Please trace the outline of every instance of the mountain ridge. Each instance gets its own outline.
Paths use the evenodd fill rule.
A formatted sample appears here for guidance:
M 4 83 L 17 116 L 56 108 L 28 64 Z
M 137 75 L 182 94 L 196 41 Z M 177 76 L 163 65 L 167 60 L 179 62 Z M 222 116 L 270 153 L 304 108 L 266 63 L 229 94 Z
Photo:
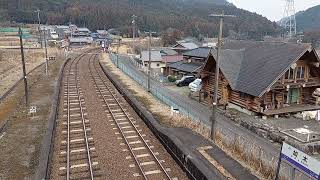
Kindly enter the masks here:
M 42 23 L 55 24 L 66 24 L 71 22 L 81 26 L 85 25 L 92 29 L 112 28 L 116 27 L 127 28 L 130 26 L 132 14 L 138 15 L 137 24 L 141 30 L 152 30 L 161 32 L 171 27 L 183 31 L 185 35 L 197 36 L 201 33 L 203 35 L 216 36 L 218 31 L 218 19 L 207 17 L 212 13 L 220 13 L 223 11 L 227 14 L 234 14 L 238 18 L 228 19 L 225 20 L 225 35 L 227 36 L 229 31 L 233 31 L 241 35 L 245 35 L 249 38 L 260 39 L 266 34 L 270 35 L 278 33 L 279 27 L 273 22 L 262 16 L 236 7 L 224 0 L 159 0 L 155 1 L 151 0 L 30 0 L 22 1 L 0 0 L 0 18 L 18 22 L 29 23 L 34 23 L 38 21 L 34 11 L 38 8 L 42 10 L 41 15 Z

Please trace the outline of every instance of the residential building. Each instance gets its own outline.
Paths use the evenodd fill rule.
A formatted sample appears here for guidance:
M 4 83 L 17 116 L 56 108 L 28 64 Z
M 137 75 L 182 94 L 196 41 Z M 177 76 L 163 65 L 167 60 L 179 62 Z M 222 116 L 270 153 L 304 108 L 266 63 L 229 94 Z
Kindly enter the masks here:
M 179 53 L 180 54 L 184 53 L 184 52 L 192 50 L 198 48 L 199 46 L 193 42 L 185 41 L 178 41 L 177 44 L 172 47 L 172 49 Z
M 75 25 L 69 25 L 69 29 L 71 33 L 70 37 L 69 38 L 70 45 L 82 46 L 83 45 L 92 44 L 93 42 L 93 38 L 91 36 L 91 32 L 88 28 L 82 27 L 84 28 L 79 28 Z
M 193 63 L 189 63 L 182 60 L 182 61 L 177 62 L 169 64 L 165 75 L 169 75 L 174 76 L 178 78 L 180 78 L 186 75 L 192 75 L 197 76 L 197 75 L 201 69 L 202 65 Z
M 156 50 L 151 50 L 151 69 L 155 72 L 162 73 L 164 67 L 165 69 L 166 65 L 163 61 L 162 58 L 160 51 Z M 144 69 L 147 70 L 149 66 L 149 51 L 142 51 L 141 54 L 140 58 Z
M 151 68 L 156 72 L 160 72 L 164 74 L 165 75 L 167 71 L 167 68 L 169 64 L 177 62 L 182 60 L 183 58 L 183 56 L 178 54 L 178 53 L 171 49 L 167 47 L 156 47 L 151 49 Z M 149 51 L 142 51 L 141 54 L 141 61 L 145 69 L 148 68 L 149 58 Z
M 97 33 L 95 34 L 96 36 L 94 39 L 95 43 L 96 42 L 103 47 L 104 47 L 104 43 L 106 43 L 106 47 L 108 47 L 112 42 L 112 38 L 108 31 L 104 30 L 97 30 Z
M 296 44 L 290 43 L 268 42 L 236 41 L 226 41 L 221 52 L 220 61 L 219 95 L 219 105 L 227 105 L 249 113 L 266 115 L 267 116 L 300 112 L 320 109 L 318 105 L 320 99 L 317 95 L 318 88 L 320 88 L 320 59 L 310 44 Z M 216 53 L 213 49 L 208 55 L 206 62 L 200 73 L 203 83 L 200 100 L 210 105 L 213 101 L 215 78 Z
M 160 51 L 161 57 L 162 57 L 162 61 L 167 65 L 171 63 L 177 62 L 183 60 L 183 56 L 179 54 L 170 47 L 152 47 L 152 50 L 159 51 Z
M 179 78 L 185 75 L 195 75 L 195 76 L 200 72 L 201 68 L 205 63 L 211 48 L 207 47 L 200 47 L 183 53 L 183 60 L 174 63 L 168 64 L 167 68 L 166 75 L 171 75 L 176 76 Z

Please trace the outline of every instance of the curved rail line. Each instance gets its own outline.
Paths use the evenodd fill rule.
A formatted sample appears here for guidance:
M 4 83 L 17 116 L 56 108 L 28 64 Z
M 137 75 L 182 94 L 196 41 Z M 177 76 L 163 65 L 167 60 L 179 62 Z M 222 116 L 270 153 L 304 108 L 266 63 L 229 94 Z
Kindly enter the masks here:
M 156 174 L 164 174 L 163 178 L 168 179 L 172 179 L 169 175 L 167 171 L 164 167 L 162 163 L 158 158 L 156 153 L 152 149 L 148 142 L 140 132 L 135 124 L 135 121 L 132 120 L 129 113 L 121 104 L 110 86 L 102 77 L 103 77 L 99 72 L 95 64 L 97 56 L 95 54 L 94 58 L 90 58 L 88 67 L 94 83 L 98 91 L 100 96 L 105 104 L 107 108 L 107 112 L 109 112 L 111 117 L 115 123 L 123 138 L 130 152 L 144 179 L 150 179 L 147 177 Z M 141 159 L 146 158 L 143 160 Z M 135 145 L 138 144 L 138 146 Z
M 65 143 L 67 144 L 66 155 L 66 166 L 59 169 L 62 170 L 66 170 L 66 178 L 67 180 L 71 179 L 72 168 L 79 168 L 88 167 L 88 169 L 77 172 L 82 176 L 78 178 L 87 178 L 93 180 L 94 178 L 93 165 L 97 165 L 97 162 L 92 162 L 91 154 L 90 141 L 88 133 L 89 129 L 88 126 L 88 122 L 85 117 L 86 116 L 84 104 L 84 98 L 83 98 L 80 86 L 80 80 L 78 76 L 78 64 L 81 59 L 86 56 L 87 52 L 77 57 L 71 62 L 70 61 L 70 66 L 66 74 L 66 82 L 64 87 L 66 87 L 66 91 L 63 95 L 67 94 L 67 103 L 66 101 L 67 108 L 67 123 L 66 121 L 67 129 L 67 137 Z M 81 151 L 85 151 L 86 157 L 83 157 L 79 155 L 73 159 L 71 157 L 71 153 L 75 152 L 81 153 Z M 86 149 L 74 149 L 79 147 L 77 146 L 84 146 Z M 86 159 L 87 163 L 83 163 L 83 159 Z M 82 136 L 80 135 L 82 130 L 83 133 Z M 89 174 L 89 177 L 86 177 L 86 174 Z M 72 147 L 75 143 L 75 147 Z M 80 127 L 77 126 L 80 125 Z M 84 164 L 78 164 L 82 163 Z

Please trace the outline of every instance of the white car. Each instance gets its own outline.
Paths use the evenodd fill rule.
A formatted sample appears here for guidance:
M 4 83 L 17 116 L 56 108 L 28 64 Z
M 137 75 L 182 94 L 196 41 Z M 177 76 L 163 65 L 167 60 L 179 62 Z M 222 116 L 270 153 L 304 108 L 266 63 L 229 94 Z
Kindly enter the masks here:
M 193 92 L 197 92 L 201 90 L 202 86 L 202 80 L 201 79 L 197 79 L 195 80 L 191 83 L 189 85 L 189 89 Z

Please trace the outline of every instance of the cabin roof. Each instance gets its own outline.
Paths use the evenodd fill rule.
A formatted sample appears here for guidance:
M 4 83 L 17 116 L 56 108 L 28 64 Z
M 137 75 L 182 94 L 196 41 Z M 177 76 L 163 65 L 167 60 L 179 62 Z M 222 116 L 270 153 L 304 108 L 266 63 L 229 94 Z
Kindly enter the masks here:
M 264 42 L 242 41 L 226 41 L 221 52 L 220 61 L 220 69 L 228 81 L 232 89 L 255 96 L 261 97 L 290 67 L 294 63 L 301 58 L 302 55 L 312 50 L 311 45 L 307 44 L 296 44 L 273 42 Z M 212 50 L 209 56 L 208 60 L 210 60 L 210 55 L 211 54 L 213 60 L 216 56 L 216 51 Z

